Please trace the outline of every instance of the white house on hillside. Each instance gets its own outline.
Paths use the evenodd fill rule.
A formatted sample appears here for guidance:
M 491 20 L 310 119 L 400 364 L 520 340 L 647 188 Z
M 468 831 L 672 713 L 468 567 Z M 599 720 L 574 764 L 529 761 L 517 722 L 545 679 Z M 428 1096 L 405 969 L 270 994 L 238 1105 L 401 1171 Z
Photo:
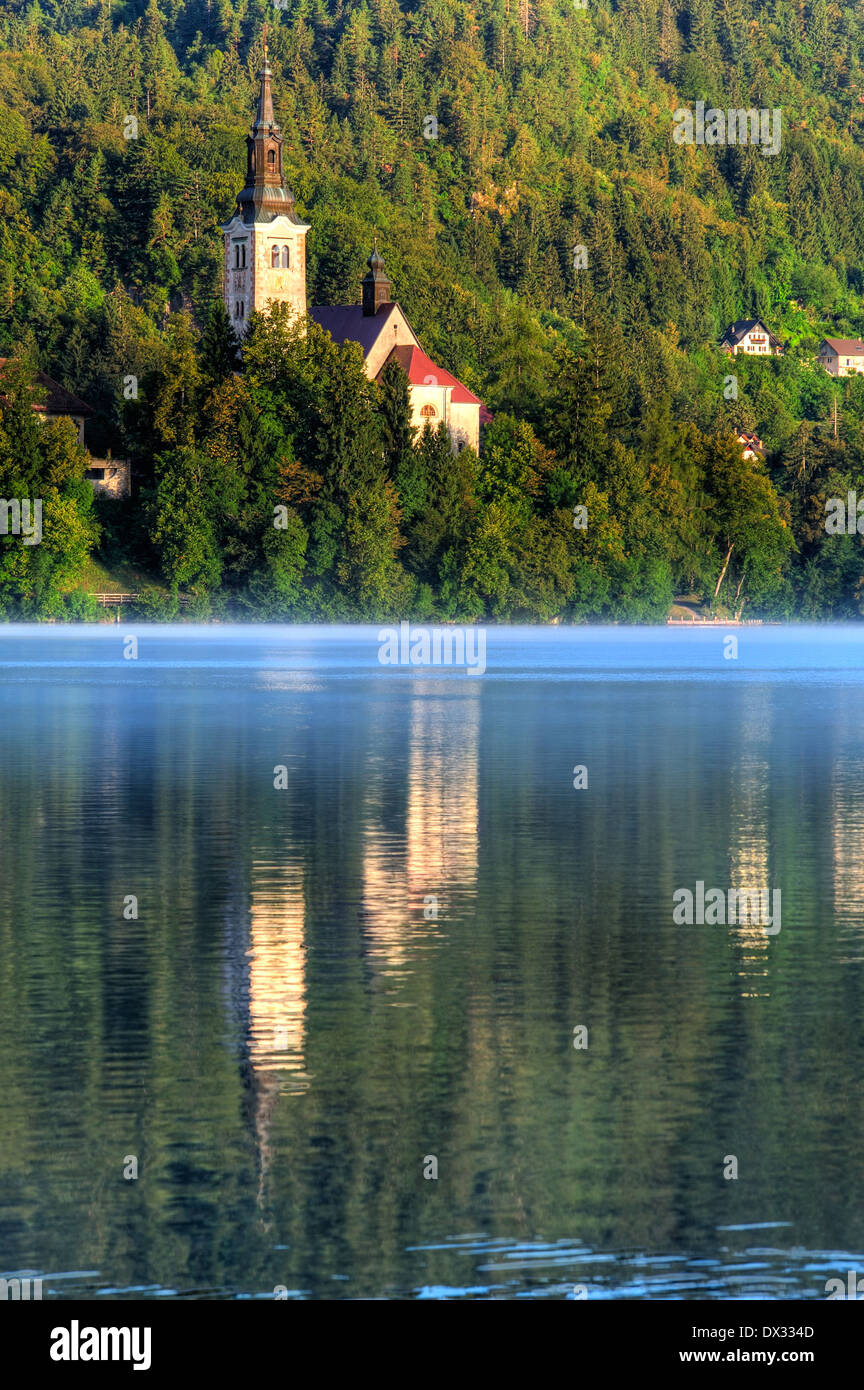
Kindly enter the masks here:
M 750 319 L 735 322 L 728 327 L 721 341 L 720 347 L 732 356 L 741 353 L 749 355 L 782 355 L 783 345 L 779 339 L 769 331 L 762 321 L 757 319 Z

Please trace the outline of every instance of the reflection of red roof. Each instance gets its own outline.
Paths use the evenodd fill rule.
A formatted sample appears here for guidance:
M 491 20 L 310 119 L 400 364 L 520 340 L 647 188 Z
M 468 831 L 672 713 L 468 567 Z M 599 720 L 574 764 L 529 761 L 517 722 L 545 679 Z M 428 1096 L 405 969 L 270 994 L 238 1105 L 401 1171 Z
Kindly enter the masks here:
M 412 384 L 451 387 L 451 401 L 455 403 L 478 405 L 481 410 L 480 419 L 485 423 L 492 418 L 480 399 L 451 374 L 437 365 L 420 348 L 407 345 L 394 347 L 383 366 L 395 360 L 402 367 Z

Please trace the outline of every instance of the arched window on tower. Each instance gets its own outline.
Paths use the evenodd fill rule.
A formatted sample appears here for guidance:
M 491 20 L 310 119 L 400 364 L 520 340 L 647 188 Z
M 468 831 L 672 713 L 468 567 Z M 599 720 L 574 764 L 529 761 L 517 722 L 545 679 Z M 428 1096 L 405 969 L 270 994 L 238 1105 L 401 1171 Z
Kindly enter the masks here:
M 437 418 L 437 413 L 435 407 L 430 404 L 426 404 L 421 409 L 420 414 L 422 419 L 431 421 Z
M 235 244 L 235 269 L 246 268 L 246 247 L 245 242 Z
M 287 269 L 290 265 L 289 247 L 286 245 L 282 247 L 282 268 Z
M 274 244 L 271 250 L 271 268 L 278 268 L 280 260 L 280 249 L 278 245 Z
M 276 161 L 276 153 L 274 149 L 269 149 L 267 156 L 267 160 L 268 166 L 274 166 Z
M 245 315 L 245 307 L 243 301 L 235 301 L 235 310 L 234 315 L 235 319 L 244 319 Z

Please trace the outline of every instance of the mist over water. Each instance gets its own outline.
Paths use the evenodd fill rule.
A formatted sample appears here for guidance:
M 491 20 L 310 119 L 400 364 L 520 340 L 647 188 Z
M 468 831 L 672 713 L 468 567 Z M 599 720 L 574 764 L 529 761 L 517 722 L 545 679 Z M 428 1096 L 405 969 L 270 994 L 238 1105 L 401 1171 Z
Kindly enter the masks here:
M 825 1298 L 825 1283 L 864 1260 L 864 728 L 864 631 L 854 627 L 737 628 L 738 657 L 724 657 L 724 629 L 487 628 L 486 673 L 380 665 L 378 628 L 153 627 L 0 628 L 0 1274 L 43 1274 L 46 1297 L 198 1296 L 407 1297 L 569 1297 L 577 1284 L 597 1298 Z M 674 925 L 673 893 L 698 885 L 782 890 L 782 929 L 772 936 L 753 923 Z M 138 659 L 123 658 L 127 634 L 138 635 Z M 738 1180 L 723 1178 L 728 1155 L 737 1157 Z M 123 1179 L 128 1156 L 138 1158 L 138 1179 Z M 587 768 L 587 788 L 573 788 L 575 766 Z

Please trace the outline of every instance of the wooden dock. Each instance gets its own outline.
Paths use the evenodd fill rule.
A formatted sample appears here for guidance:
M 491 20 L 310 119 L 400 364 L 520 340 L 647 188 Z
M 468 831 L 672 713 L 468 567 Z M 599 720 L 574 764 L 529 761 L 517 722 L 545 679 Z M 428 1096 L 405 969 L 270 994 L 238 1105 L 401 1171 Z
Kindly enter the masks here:
M 120 606 L 135 602 L 143 597 L 142 593 L 97 593 L 93 595 L 100 606 Z M 179 595 L 178 600 L 179 606 L 185 606 L 191 601 L 187 595 Z

